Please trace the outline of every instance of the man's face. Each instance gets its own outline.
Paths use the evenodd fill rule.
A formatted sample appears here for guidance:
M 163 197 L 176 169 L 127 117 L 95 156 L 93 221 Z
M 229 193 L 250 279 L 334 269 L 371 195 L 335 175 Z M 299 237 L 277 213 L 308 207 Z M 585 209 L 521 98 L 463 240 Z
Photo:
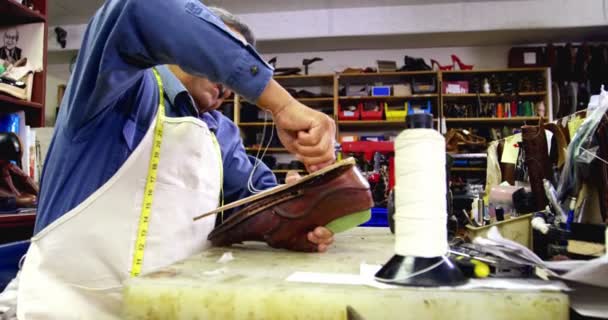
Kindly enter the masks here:
M 183 84 L 193 98 L 200 113 L 218 109 L 226 98 L 228 98 L 232 93 L 230 90 L 221 84 L 217 84 L 212 82 L 206 78 L 194 76 L 188 74 Z M 236 30 L 231 28 L 235 36 L 244 42 L 246 42 L 242 34 L 238 33 Z
M 10 49 L 13 49 L 16 45 L 18 36 L 16 30 L 9 30 L 4 33 L 4 45 Z

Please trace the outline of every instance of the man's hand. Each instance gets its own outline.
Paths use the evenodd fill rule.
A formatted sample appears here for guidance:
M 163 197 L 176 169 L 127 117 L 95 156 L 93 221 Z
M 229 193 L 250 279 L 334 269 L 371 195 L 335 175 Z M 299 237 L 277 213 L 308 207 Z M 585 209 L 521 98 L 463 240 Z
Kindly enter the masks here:
M 317 245 L 318 252 L 325 252 L 334 241 L 333 237 L 333 233 L 328 229 L 324 227 L 318 227 L 311 232 L 307 233 L 307 239 L 311 242 Z M 302 177 L 295 171 L 289 171 L 286 176 L 286 183 L 289 184 L 294 183 Z
M 309 172 L 313 172 L 333 163 L 335 159 L 334 150 L 336 127 L 334 121 L 328 116 L 305 106 L 299 102 L 274 80 L 271 79 L 256 103 L 263 108 L 270 111 L 276 124 L 279 137 L 284 146 L 300 160 L 304 163 Z
M 334 150 L 336 129 L 334 120 L 325 114 L 307 107 L 294 99 L 290 103 L 272 115 L 277 126 L 278 136 L 283 144 L 291 153 L 295 154 L 297 159 L 304 163 L 309 172 L 313 172 L 331 164 L 335 161 L 335 155 Z

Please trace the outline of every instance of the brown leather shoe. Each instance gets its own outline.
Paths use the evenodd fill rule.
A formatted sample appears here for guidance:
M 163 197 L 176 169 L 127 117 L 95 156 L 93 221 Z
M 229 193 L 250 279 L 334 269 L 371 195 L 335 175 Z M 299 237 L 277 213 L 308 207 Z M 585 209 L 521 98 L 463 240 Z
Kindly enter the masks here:
M 352 161 L 348 166 L 341 166 L 324 174 L 304 182 L 295 184 L 250 203 L 229 218 L 211 232 L 208 238 L 215 246 L 225 246 L 246 241 L 262 241 L 276 248 L 284 248 L 290 250 L 312 252 L 317 251 L 317 246 L 307 240 L 307 233 L 319 226 L 324 226 L 341 218 L 346 218 L 357 213 L 370 209 L 374 204 L 369 185 Z M 366 222 L 357 220 L 356 224 Z
M 532 193 L 534 194 L 537 210 L 542 210 L 546 207 L 547 203 L 543 185 L 543 178 L 553 182 L 552 175 L 552 167 L 549 159 L 547 142 L 545 133 L 543 128 L 539 126 L 526 126 L 522 126 L 522 139 L 524 143 L 525 157 L 525 163 L 528 168 L 528 172 Z

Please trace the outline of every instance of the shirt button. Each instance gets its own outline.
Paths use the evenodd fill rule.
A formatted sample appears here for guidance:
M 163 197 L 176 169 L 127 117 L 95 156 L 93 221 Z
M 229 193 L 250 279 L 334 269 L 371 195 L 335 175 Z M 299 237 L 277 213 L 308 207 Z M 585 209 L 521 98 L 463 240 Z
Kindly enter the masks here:
M 250 69 L 251 74 L 255 76 L 256 75 L 257 75 L 259 71 L 258 66 L 252 66 Z

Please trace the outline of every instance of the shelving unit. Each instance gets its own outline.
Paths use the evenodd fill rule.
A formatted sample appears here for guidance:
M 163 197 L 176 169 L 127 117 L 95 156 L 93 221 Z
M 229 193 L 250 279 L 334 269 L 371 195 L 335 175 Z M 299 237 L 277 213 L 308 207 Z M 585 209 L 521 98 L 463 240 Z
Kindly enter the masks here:
M 482 98 L 502 98 L 510 96 L 511 95 L 507 95 L 491 93 L 487 94 L 483 93 L 478 94 L 474 93 L 468 93 L 466 94 L 443 94 L 442 96 L 445 98 L 466 98 L 464 97 L 474 98 L 478 97 L 478 96 Z M 544 91 L 540 92 L 521 92 L 514 95 L 522 97 L 527 96 L 533 97 L 536 96 L 543 96 L 547 95 L 547 91 Z
M 448 129 L 464 129 L 476 133 L 495 134 L 505 127 L 509 130 L 520 127 L 522 125 L 538 125 L 544 121 L 552 119 L 551 109 L 551 76 L 548 68 L 519 68 L 517 69 L 505 69 L 446 71 L 441 73 L 442 87 L 441 93 L 442 119 Z M 476 179 L 485 177 L 486 167 L 454 167 L 451 171 L 454 175 Z M 469 92 L 465 93 L 446 93 L 445 88 L 448 84 L 459 85 L 458 81 L 462 81 L 468 85 Z M 448 104 L 460 108 L 451 110 L 465 110 L 475 115 L 470 117 L 453 117 L 454 112 L 448 114 Z M 497 110 L 499 102 L 503 104 L 503 112 L 501 117 L 487 117 L 487 110 L 493 110 L 499 116 Z M 540 101 L 544 102 L 546 114 L 542 118 L 538 115 L 536 107 Z M 481 93 L 485 79 L 490 85 L 490 93 Z M 518 104 L 514 108 L 518 111 L 517 115 L 509 116 L 509 113 L 514 109 L 508 110 L 514 103 Z M 530 108 L 522 115 L 521 111 L 522 103 Z M 491 137 L 485 136 L 489 142 Z M 530 111 L 534 112 L 530 116 Z
M 448 123 L 488 123 L 492 124 L 499 123 L 510 123 L 533 122 L 539 122 L 541 118 L 539 117 L 521 117 L 501 118 L 479 117 L 472 118 L 444 118 L 447 124 Z
M 31 101 L 20 100 L 4 94 L 0 94 L 0 112 L 5 113 L 20 111 L 25 111 L 26 123 L 32 127 L 40 127 L 44 126 L 45 120 L 45 98 L 47 63 L 47 0 L 33 0 L 33 10 L 13 0 L 0 0 L 0 26 L 3 27 L 22 25 L 32 23 L 44 23 L 43 56 L 43 60 L 42 71 L 34 73 Z M 32 235 L 35 222 L 35 213 L 28 214 L 6 215 L 0 215 L 0 244 L 21 240 L 29 239 Z
M 403 96 L 340 96 L 339 99 L 341 101 L 347 101 L 351 100 L 362 101 L 370 101 L 368 100 L 377 101 L 375 100 L 392 101 L 411 100 L 420 99 L 437 98 L 438 94 L 413 94 L 415 95 Z
M 447 129 L 454 128 L 465 128 L 471 130 L 510 127 L 518 127 L 524 124 L 535 124 L 552 119 L 551 110 L 551 80 L 548 68 L 535 68 L 523 69 L 504 69 L 445 71 L 390 72 L 380 73 L 345 73 L 309 75 L 278 76 L 274 78 L 293 93 L 299 101 L 312 108 L 323 110 L 332 115 L 337 125 L 337 141 L 344 134 L 363 134 L 368 135 L 389 133 L 393 136 L 406 127 L 405 120 L 390 121 L 384 120 L 343 120 L 339 118 L 340 104 L 384 102 L 395 105 L 402 105 L 409 101 L 418 103 L 427 101 L 431 102 L 435 128 L 439 129 L 440 123 L 444 123 Z M 491 103 L 503 100 L 517 100 L 519 99 L 530 99 L 530 101 L 544 101 L 547 114 L 544 118 L 538 116 L 488 117 L 472 117 L 460 118 L 448 117 L 445 113 L 444 103 L 474 103 L 478 101 Z M 511 93 L 479 93 L 473 92 L 458 94 L 446 94 L 443 90 L 443 81 L 464 80 L 469 81 L 476 77 L 501 77 L 508 74 L 516 79 L 524 76 L 536 79 L 540 76 L 544 84 L 542 88 L 519 92 L 515 90 Z M 345 86 L 371 86 L 379 84 L 389 85 L 411 83 L 413 79 L 420 79 L 435 79 L 435 90 L 431 92 L 394 96 L 345 95 Z M 245 136 L 261 132 L 264 126 L 264 121 L 259 119 L 247 120 L 241 118 L 241 109 L 244 102 L 238 96 L 225 102 L 234 104 L 235 121 Z M 469 168 L 458 167 L 451 169 L 454 173 L 479 175 L 485 173 L 485 168 Z M 315 93 L 333 94 L 331 97 L 298 97 L 299 90 L 307 90 L 306 94 Z M 287 156 L 288 152 L 285 148 L 268 148 L 267 153 L 279 156 Z M 247 147 L 246 151 L 252 154 L 263 151 L 258 148 Z M 279 175 L 284 174 L 288 170 L 272 170 Z M 272 121 L 266 122 L 267 130 L 274 125 Z M 270 136 L 267 131 L 266 140 Z

